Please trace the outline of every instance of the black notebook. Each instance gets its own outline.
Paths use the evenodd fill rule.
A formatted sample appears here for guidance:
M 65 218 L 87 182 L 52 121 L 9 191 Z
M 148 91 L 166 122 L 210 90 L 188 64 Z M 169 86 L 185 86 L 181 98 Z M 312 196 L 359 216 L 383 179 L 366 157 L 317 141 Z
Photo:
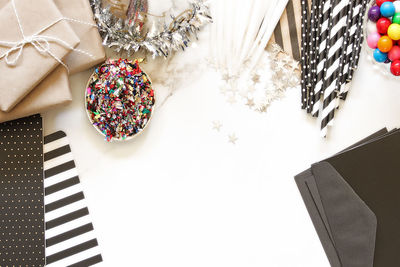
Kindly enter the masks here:
M 0 244 L 0 266 L 44 266 L 45 262 L 44 214 L 43 161 L 43 146 L 42 119 L 39 114 L 33 116 L 0 124 Z

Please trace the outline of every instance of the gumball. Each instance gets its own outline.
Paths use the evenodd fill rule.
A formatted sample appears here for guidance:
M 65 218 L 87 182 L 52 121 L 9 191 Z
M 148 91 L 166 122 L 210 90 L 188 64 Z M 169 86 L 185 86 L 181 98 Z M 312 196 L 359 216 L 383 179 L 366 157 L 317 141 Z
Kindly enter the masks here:
M 400 13 L 398 12 L 396 12 L 392 18 L 392 23 L 400 24 Z
M 388 29 L 391 24 L 391 21 L 387 18 L 380 18 L 377 22 L 376 24 L 377 30 L 380 34 L 386 34 Z
M 384 2 L 388 2 L 388 0 L 376 0 L 376 4 L 380 7 Z
M 380 9 L 378 6 L 373 6 L 369 9 L 368 16 L 369 20 L 373 21 L 374 22 L 378 21 L 378 20 L 380 17 L 381 16 Z
M 374 58 L 377 62 L 382 63 L 386 61 L 388 57 L 387 58 L 387 53 L 384 53 L 379 50 L 380 49 L 375 49 L 373 54 Z
M 391 50 L 390 50 L 388 54 L 388 58 L 392 61 L 399 60 L 400 58 L 400 47 L 398 46 L 393 46 Z
M 374 49 L 378 47 L 378 42 L 381 37 L 381 35 L 379 33 L 375 32 L 373 33 L 368 35 L 367 39 L 367 43 L 370 48 Z
M 388 33 L 389 37 L 393 40 L 400 40 L 400 25 L 398 24 L 393 24 L 391 25 L 390 25 L 388 29 Z
M 386 53 L 390 51 L 392 49 L 393 45 L 393 41 L 387 36 L 382 36 L 379 40 L 377 46 L 378 44 L 378 49 L 382 52 Z
M 393 16 L 395 13 L 395 7 L 393 3 L 391 2 L 384 2 L 380 7 L 380 11 L 381 15 L 388 18 Z
M 393 3 L 395 7 L 395 9 L 396 11 L 394 12 L 399 13 L 400 11 L 400 1 L 394 1 Z
M 390 69 L 392 74 L 396 76 L 400 76 L 400 60 L 396 60 L 392 62 Z

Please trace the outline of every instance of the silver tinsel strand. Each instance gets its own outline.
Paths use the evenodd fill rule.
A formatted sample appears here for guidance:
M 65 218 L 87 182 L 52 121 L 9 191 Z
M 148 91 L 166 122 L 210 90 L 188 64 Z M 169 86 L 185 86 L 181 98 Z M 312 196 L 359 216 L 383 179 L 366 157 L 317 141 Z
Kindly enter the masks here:
M 212 21 L 208 6 L 201 0 L 196 0 L 192 2 L 189 10 L 183 15 L 177 18 L 171 16 L 173 22 L 169 25 L 158 25 L 154 22 L 149 31 L 143 37 L 137 25 L 131 21 L 122 19 L 117 17 L 111 12 L 110 7 L 102 7 L 102 0 L 90 0 L 94 15 L 96 21 L 105 46 L 112 48 L 117 52 L 127 52 L 128 57 L 139 50 L 143 50 L 151 54 L 154 58 L 158 56 L 168 57 L 173 51 L 184 50 L 190 42 L 192 37 L 197 38 L 197 34 L 204 25 Z

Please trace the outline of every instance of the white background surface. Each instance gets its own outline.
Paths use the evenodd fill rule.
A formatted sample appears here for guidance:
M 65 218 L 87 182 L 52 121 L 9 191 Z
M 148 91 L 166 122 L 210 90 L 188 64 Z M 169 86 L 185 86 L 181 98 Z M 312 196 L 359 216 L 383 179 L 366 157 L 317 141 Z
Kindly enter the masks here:
M 185 267 L 191 266 L 230 267 L 324 267 L 329 265 L 325 255 L 294 181 L 294 175 L 306 169 L 313 163 L 338 151 L 381 128 L 400 126 L 400 90 L 398 82 L 384 78 L 372 68 L 363 56 L 348 98 L 337 113 L 336 121 L 327 139 L 320 138 L 317 122 L 300 109 L 300 89 L 291 89 L 282 100 L 274 102 L 266 114 L 254 113 L 241 104 L 228 105 L 218 89 L 216 73 L 212 70 L 190 72 L 174 85 L 177 89 L 164 105 L 156 110 L 148 129 L 138 138 L 124 143 L 106 143 L 87 120 L 83 100 L 84 89 L 92 70 L 70 77 L 74 99 L 71 105 L 43 114 L 46 134 L 62 129 L 68 134 L 106 266 L 158 267 L 162 266 Z M 200 40 L 197 47 L 179 55 L 179 62 L 196 65 L 200 50 L 207 54 L 208 43 L 206 34 Z M 224 124 L 220 132 L 211 129 L 213 120 L 219 120 Z M 234 132 L 239 138 L 236 145 L 229 144 L 227 135 Z M 157 66 L 148 66 L 150 78 L 157 76 Z M 155 91 L 161 95 L 165 89 L 155 83 Z

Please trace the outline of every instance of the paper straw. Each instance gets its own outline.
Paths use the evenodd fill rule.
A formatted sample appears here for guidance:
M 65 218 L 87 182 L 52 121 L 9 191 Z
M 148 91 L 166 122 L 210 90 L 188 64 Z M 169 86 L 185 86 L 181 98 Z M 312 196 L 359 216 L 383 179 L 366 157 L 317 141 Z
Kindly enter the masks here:
M 319 113 L 320 104 L 320 100 L 323 93 L 322 89 L 324 78 L 325 72 L 324 68 L 326 59 L 327 48 L 327 44 L 330 35 L 330 31 L 329 22 L 332 4 L 332 0 L 326 0 L 322 5 L 322 12 L 321 10 L 322 17 L 320 25 L 320 35 L 318 52 L 316 64 L 317 65 L 316 70 L 316 79 L 314 89 L 314 93 L 312 97 L 313 107 L 311 112 L 313 117 L 317 117 Z
M 311 38 L 309 43 L 310 47 L 309 52 L 310 56 L 309 61 L 310 68 L 308 72 L 307 80 L 306 85 L 309 89 L 309 95 L 307 95 L 307 113 L 311 112 L 313 104 L 312 99 L 313 94 L 314 96 L 314 90 L 316 70 L 316 58 L 318 53 L 318 49 L 314 49 L 317 47 L 317 39 L 319 26 L 319 16 L 318 12 L 319 10 L 320 0 L 312 0 L 311 13 L 309 20 Z
M 341 69 L 339 74 L 339 78 L 336 87 L 336 91 L 340 93 L 339 98 L 342 98 L 342 94 L 348 78 L 349 76 L 349 67 L 351 63 L 351 58 L 353 53 L 352 53 L 356 38 L 356 31 L 358 14 L 361 9 L 361 0 L 350 1 L 350 7 L 347 21 L 346 30 L 346 37 L 344 47 L 344 55 L 341 62 Z
M 323 107 L 321 115 L 321 129 L 325 136 L 328 124 L 333 120 L 336 107 L 336 100 L 337 95 L 335 90 L 336 86 L 336 82 L 339 77 L 340 65 L 339 63 L 342 53 L 344 41 L 344 37 L 346 26 L 348 10 L 350 6 L 349 0 L 335 0 L 331 10 L 331 15 L 330 22 L 331 32 L 327 48 L 328 50 L 327 55 L 327 59 L 325 62 L 325 76 L 322 91 L 323 89 L 324 94 L 322 106 Z
M 301 97 L 302 109 L 305 109 L 307 106 L 307 84 L 306 78 L 307 80 L 307 75 L 308 51 L 308 31 L 307 27 L 308 15 L 308 10 L 306 0 L 301 0 L 301 24 L 302 22 L 301 29 Z
M 363 28 L 364 16 L 366 15 L 367 5 L 368 7 L 368 2 L 367 0 L 363 0 L 362 2 L 362 6 L 357 25 L 357 30 L 358 36 L 356 39 L 355 46 L 355 50 L 353 63 L 351 68 L 349 71 L 349 75 L 348 80 L 350 81 L 352 80 L 354 71 L 358 68 L 358 65 L 360 56 L 361 48 L 364 36 L 363 32 Z
M 269 25 L 265 29 L 260 36 L 259 42 L 256 41 L 253 49 L 254 53 L 250 59 L 250 63 L 249 67 L 250 71 L 253 71 L 260 59 L 267 45 L 268 41 L 269 41 L 276 26 L 279 21 L 282 14 L 286 7 L 288 0 L 278 0 L 276 3 L 275 8 L 271 9 L 270 15 L 266 17 L 263 24 Z

